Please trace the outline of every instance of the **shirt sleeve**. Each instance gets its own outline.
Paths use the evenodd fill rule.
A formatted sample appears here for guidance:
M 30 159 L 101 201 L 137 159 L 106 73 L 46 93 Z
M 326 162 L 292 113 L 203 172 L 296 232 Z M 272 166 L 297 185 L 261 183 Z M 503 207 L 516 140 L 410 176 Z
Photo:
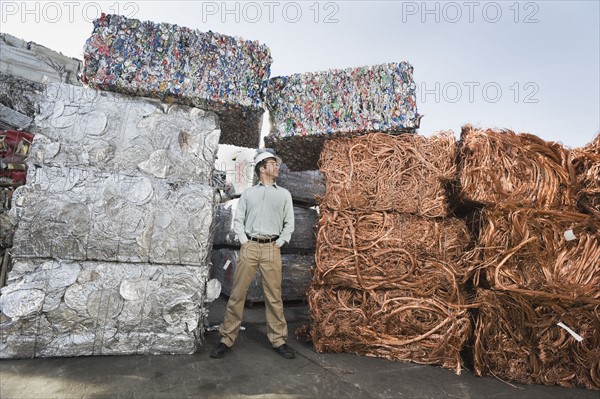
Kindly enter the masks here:
M 279 237 L 276 241 L 277 245 L 282 246 L 287 243 L 291 240 L 291 236 L 294 230 L 295 226 L 293 205 L 291 195 L 288 191 L 283 213 L 283 228 L 281 233 Z
M 233 224 L 233 229 L 241 245 L 245 244 L 248 240 L 245 230 L 246 205 L 246 197 L 243 192 L 237 204 L 236 211 Z

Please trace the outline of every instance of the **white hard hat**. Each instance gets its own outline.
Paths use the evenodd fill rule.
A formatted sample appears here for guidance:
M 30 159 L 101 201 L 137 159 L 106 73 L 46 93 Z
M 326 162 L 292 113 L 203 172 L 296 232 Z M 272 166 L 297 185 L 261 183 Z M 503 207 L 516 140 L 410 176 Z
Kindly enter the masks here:
M 255 164 L 257 164 L 262 161 L 269 158 L 273 158 L 278 162 L 276 163 L 281 164 L 282 162 L 281 158 L 268 151 L 263 151 L 261 152 L 260 152 L 256 155 L 254 160 Z

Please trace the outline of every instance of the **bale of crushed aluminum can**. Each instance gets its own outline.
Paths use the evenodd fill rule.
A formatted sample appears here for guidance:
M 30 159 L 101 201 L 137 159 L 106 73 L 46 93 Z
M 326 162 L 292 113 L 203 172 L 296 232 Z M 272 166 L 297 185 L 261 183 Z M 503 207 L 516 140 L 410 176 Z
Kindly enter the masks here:
M 517 134 L 509 130 L 483 130 L 467 125 L 462 128 L 459 160 L 460 196 L 464 201 L 500 207 L 509 206 L 574 211 L 576 200 L 575 192 L 576 188 L 575 172 L 572 164 L 571 153 L 559 143 L 545 141 L 534 135 L 525 133 Z
M 270 114 L 271 132 L 265 139 L 267 146 L 275 148 L 286 161 L 291 170 L 315 170 L 323 138 L 339 136 L 348 136 L 373 132 L 384 132 L 388 133 L 413 132 L 420 126 L 416 103 L 416 88 L 413 78 L 413 68 L 408 62 L 401 62 L 354 68 L 336 69 L 322 72 L 298 74 L 272 78 L 265 88 L 265 102 Z M 301 154 L 296 150 L 303 148 Z
M 474 361 L 475 373 L 480 376 L 487 375 L 505 380 L 530 384 L 559 385 L 567 387 L 577 386 L 600 390 L 600 306 L 577 302 L 543 298 L 516 293 L 485 290 L 479 290 L 475 301 L 478 305 L 476 322 L 474 330 Z
M 336 210 L 353 210 L 366 212 L 379 211 L 390 211 L 415 214 L 430 217 L 444 217 L 448 215 L 448 200 L 445 186 L 447 182 L 456 178 L 455 156 L 456 152 L 455 139 L 452 132 L 441 132 L 430 137 L 406 134 L 395 136 L 377 133 L 351 138 L 341 138 L 329 140 L 325 143 L 320 160 L 320 169 L 326 179 L 326 193 L 319 203 L 321 207 Z
M 361 291 L 348 288 L 318 287 L 311 286 L 307 294 L 311 318 L 310 338 L 316 351 L 322 353 L 331 353 L 346 352 L 370 356 L 381 357 L 397 361 L 409 361 L 421 364 L 433 364 L 454 370 L 459 375 L 463 365 L 460 352 L 471 331 L 471 320 L 466 308 L 449 304 L 434 297 L 428 298 L 416 296 L 410 289 L 402 290 L 377 290 Z
M 482 211 L 482 226 L 475 251 L 479 254 L 474 259 L 473 274 L 476 285 L 480 285 L 494 289 L 525 293 L 539 297 L 555 299 L 575 300 L 600 304 L 600 232 L 600 223 L 592 216 L 573 212 L 518 208 L 512 209 L 489 208 Z
M 143 22 L 117 15 L 104 15 L 94 21 L 94 29 L 84 48 L 84 58 L 83 81 L 92 87 L 109 91 L 116 91 L 138 96 L 157 97 L 168 102 L 174 101 L 217 112 L 220 117 L 222 134 L 221 143 L 249 147 L 259 146 L 263 109 L 263 104 L 260 96 L 264 80 L 269 79 L 271 59 L 269 48 L 257 42 L 224 35 L 210 31 L 206 33 L 166 23 Z

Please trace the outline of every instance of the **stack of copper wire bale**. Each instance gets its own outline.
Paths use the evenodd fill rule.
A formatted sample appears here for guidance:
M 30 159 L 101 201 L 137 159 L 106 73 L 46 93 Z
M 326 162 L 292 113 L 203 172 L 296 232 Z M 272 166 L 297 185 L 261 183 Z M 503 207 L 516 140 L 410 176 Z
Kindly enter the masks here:
M 567 386 L 582 386 L 592 389 L 600 388 L 600 253 L 600 220 L 593 210 L 598 191 L 597 143 L 572 152 L 558 143 L 546 142 L 531 134 L 516 134 L 510 131 L 479 130 L 466 125 L 462 130 L 459 173 L 462 200 L 480 204 L 480 223 L 476 248 L 468 254 L 471 263 L 470 272 L 476 287 L 474 344 L 473 351 L 476 375 L 490 375 L 517 382 Z M 578 202 L 592 209 L 577 207 Z
M 471 240 L 465 221 L 449 216 L 445 184 L 456 177 L 455 155 L 456 145 L 453 134 L 443 132 L 429 138 L 411 134 L 392 135 L 373 133 L 358 137 L 329 139 L 325 142 L 320 159 L 320 168 L 326 180 L 326 193 L 320 200 L 320 216 L 317 239 L 316 266 L 308 296 L 311 318 L 310 337 L 317 352 L 347 352 L 426 364 L 436 364 L 460 372 L 463 364 L 460 356 L 461 348 L 472 330 L 462 286 L 465 275 L 461 259 Z

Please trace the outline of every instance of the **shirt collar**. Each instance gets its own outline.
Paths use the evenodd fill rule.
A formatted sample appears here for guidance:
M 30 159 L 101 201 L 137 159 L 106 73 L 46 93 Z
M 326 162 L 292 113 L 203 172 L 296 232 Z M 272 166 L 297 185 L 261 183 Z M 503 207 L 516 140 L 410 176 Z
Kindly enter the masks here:
M 259 185 L 263 185 L 261 186 L 267 187 L 266 185 L 259 181 L 258 184 Z M 273 187 L 278 188 L 277 184 L 275 181 L 273 184 Z

